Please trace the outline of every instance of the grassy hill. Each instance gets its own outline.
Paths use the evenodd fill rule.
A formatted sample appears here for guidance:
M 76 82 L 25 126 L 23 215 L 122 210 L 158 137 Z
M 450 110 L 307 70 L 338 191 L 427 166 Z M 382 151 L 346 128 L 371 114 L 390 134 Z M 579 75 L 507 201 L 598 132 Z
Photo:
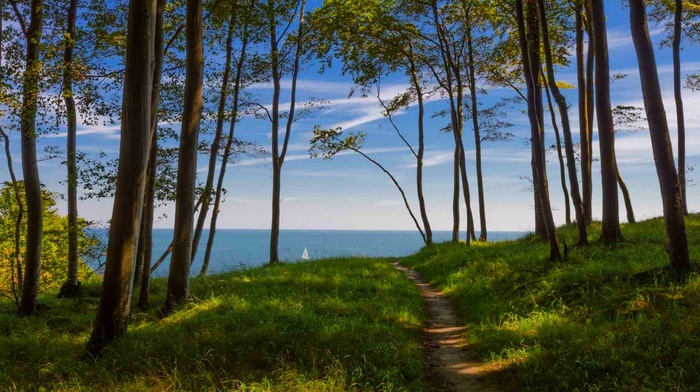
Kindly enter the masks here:
M 38 318 L 17 318 L 13 307 L 6 302 L 0 310 L 0 389 L 47 390 L 246 390 L 300 391 L 373 390 L 424 390 L 421 346 L 418 342 L 422 323 L 421 299 L 414 286 L 386 261 L 367 259 L 337 259 L 260 268 L 192 280 L 193 303 L 169 318 L 158 320 L 157 309 L 147 313 L 134 313 L 128 337 L 111 346 L 101 360 L 94 362 L 82 356 L 95 317 L 99 285 L 87 286 L 82 297 L 76 300 L 58 300 L 52 292 L 42 297 L 41 302 L 49 306 Z M 153 286 L 154 303 L 160 305 L 164 300 L 165 281 L 160 279 Z
M 548 245 L 527 238 L 518 241 L 476 245 L 467 250 L 459 246 L 445 244 L 425 249 L 413 256 L 404 259 L 404 263 L 415 268 L 454 299 L 465 323 L 470 326 L 467 335 L 475 352 L 498 368 L 517 372 L 525 389 L 533 391 L 556 390 L 566 391 L 579 390 L 700 390 L 700 380 L 695 372 L 700 368 L 700 275 L 696 272 L 680 277 L 668 270 L 663 220 L 656 219 L 622 227 L 626 242 L 611 248 L 598 244 L 571 248 L 567 261 L 548 262 Z M 694 215 L 686 220 L 692 261 L 700 261 L 700 216 Z M 575 227 L 560 229 L 560 234 L 570 245 L 576 243 Z M 592 241 L 599 237 L 599 225 L 594 225 L 589 237 Z
M 326 260 L 281 265 L 192 279 L 193 302 L 170 317 L 160 320 L 155 309 L 144 314 L 134 310 L 129 336 L 112 345 L 97 363 L 82 356 L 96 310 L 99 284 L 86 284 L 82 297 L 76 300 L 60 300 L 48 292 L 40 300 L 47 306 L 37 318 L 18 318 L 11 303 L 0 304 L 0 389 L 21 390 L 248 390 L 263 391 L 428 390 L 420 342 L 423 314 L 418 290 L 385 260 L 361 258 Z M 440 244 L 403 259 L 453 298 L 466 325 L 471 350 L 498 371 L 514 373 L 523 389 L 533 391 L 562 390 L 700 390 L 700 381 L 694 372 L 700 368 L 700 275 L 696 272 L 679 277 L 667 269 L 663 222 L 657 219 L 623 227 L 625 242 L 612 248 L 599 244 L 572 248 L 576 236 L 574 227 L 561 228 L 560 234 L 570 246 L 568 260 L 549 262 L 547 245 L 530 238 L 510 242 L 464 245 Z M 693 261 L 700 261 L 700 216 L 694 214 L 687 221 Z M 165 280 L 154 281 L 152 303 L 161 305 L 164 297 Z M 589 239 L 597 239 L 599 227 L 594 225 Z

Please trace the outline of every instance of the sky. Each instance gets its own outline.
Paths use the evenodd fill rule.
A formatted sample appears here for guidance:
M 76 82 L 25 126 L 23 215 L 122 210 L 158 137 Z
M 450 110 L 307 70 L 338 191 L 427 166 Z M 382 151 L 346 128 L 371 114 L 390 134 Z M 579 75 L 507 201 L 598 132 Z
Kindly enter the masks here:
M 376 98 L 348 97 L 353 84 L 349 77 L 341 75 L 337 65 L 319 75 L 317 65 L 312 64 L 300 74 L 297 95 L 300 101 L 316 98 L 329 101 L 327 108 L 295 124 L 282 177 L 281 229 L 415 230 L 414 225 L 403 204 L 400 194 L 386 175 L 359 155 L 348 153 L 326 160 L 308 157 L 309 139 L 315 124 L 324 128 L 341 127 L 348 131 L 361 131 L 367 134 L 363 151 L 391 171 L 406 191 L 411 205 L 417 214 L 418 205 L 415 195 L 415 159 L 384 116 Z M 531 176 L 528 119 L 520 106 L 508 114 L 507 120 L 515 125 L 509 129 L 515 136 L 510 142 L 485 142 L 482 153 L 488 229 L 498 231 L 531 231 L 534 226 L 533 198 L 526 177 Z M 218 221 L 218 228 L 269 229 L 271 217 L 272 166 L 264 159 L 243 158 L 227 170 L 225 185 L 227 192 Z M 429 116 L 445 108 L 445 102 L 435 100 L 426 104 L 426 146 L 424 186 L 428 214 L 434 230 L 450 230 L 452 225 L 452 136 L 438 131 L 445 125 L 445 119 Z M 616 138 L 617 158 L 620 170 L 629 188 L 638 220 L 661 215 L 663 211 L 648 130 L 618 134 Z M 628 11 L 619 0 L 606 1 L 611 74 L 625 73 L 629 76 L 611 85 L 612 105 L 643 106 L 636 57 L 629 31 Z M 671 51 L 657 46 L 666 33 L 652 26 L 651 32 L 655 45 L 663 96 L 674 148 L 676 144 L 675 107 L 673 97 Z M 78 149 L 90 153 L 104 152 L 111 156 L 118 156 L 119 125 L 91 126 L 79 124 Z M 687 135 L 687 165 L 697 167 L 700 160 L 700 93 L 683 90 Z M 247 118 L 238 124 L 236 137 L 270 148 L 270 124 L 266 121 Z M 564 207 L 556 155 L 549 153 L 547 166 L 552 203 L 556 224 L 564 224 Z M 65 167 L 55 160 L 39 162 L 41 180 L 51 191 L 64 192 Z M 112 200 L 80 201 L 80 216 L 107 224 L 112 214 Z M 478 217 L 473 135 L 467 126 L 464 138 L 474 214 Z M 395 117 L 396 124 L 411 144 L 417 145 L 417 110 L 413 106 Z M 700 70 L 700 49 L 687 43 L 681 55 L 683 75 Z M 409 84 L 402 75 L 392 75 L 382 81 L 382 96 L 387 99 L 404 91 Z M 699 211 L 700 194 L 698 171 L 689 173 L 688 202 L 690 211 Z M 599 162 L 593 162 L 594 218 L 600 219 L 601 206 Z M 576 90 L 565 92 L 571 106 L 570 115 L 574 142 L 579 140 Z M 158 207 L 156 227 L 173 227 L 174 204 Z M 41 138 L 38 146 L 65 145 L 65 135 L 60 132 Z M 486 103 L 515 94 L 507 89 L 490 89 Z M 575 69 L 560 69 L 557 78 L 576 86 Z M 15 170 L 20 173 L 19 137 L 14 137 Z M 204 178 L 208 157 L 199 156 L 197 173 Z M 270 94 L 270 85 L 254 85 L 250 90 L 260 94 Z M 288 104 L 290 82 L 283 82 L 282 102 Z M 546 125 L 546 144 L 555 143 L 549 120 Z M 597 132 L 594 128 L 594 157 L 598 157 Z M 0 169 L 0 180 L 8 180 L 7 169 Z M 620 196 L 620 218 L 625 221 L 624 205 Z M 59 211 L 66 213 L 65 201 L 59 200 Z M 466 223 L 462 202 L 462 227 Z

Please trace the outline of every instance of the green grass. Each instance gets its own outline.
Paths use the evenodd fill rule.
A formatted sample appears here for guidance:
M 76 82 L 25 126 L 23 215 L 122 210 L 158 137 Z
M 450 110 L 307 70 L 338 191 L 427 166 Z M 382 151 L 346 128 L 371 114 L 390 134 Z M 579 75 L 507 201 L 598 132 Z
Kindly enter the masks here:
M 460 245 L 442 244 L 425 248 L 417 254 L 402 260 L 446 292 L 456 302 L 460 315 L 469 327 L 467 337 L 477 355 L 496 366 L 516 372 L 524 389 L 535 391 L 612 390 L 617 391 L 700 390 L 700 379 L 696 376 L 700 367 L 700 276 L 696 271 L 686 276 L 677 276 L 668 270 L 663 221 L 656 219 L 622 227 L 626 242 L 614 247 L 607 247 L 599 243 L 570 249 L 568 261 L 549 262 L 547 245 L 528 238 L 512 242 L 476 244 L 468 249 Z M 700 216 L 694 215 L 686 221 L 692 261 L 700 261 Z M 576 242 L 575 227 L 565 227 L 559 232 L 570 246 Z M 594 225 L 589 238 L 594 241 L 599 235 L 599 225 Z
M 258 391 L 425 390 L 420 339 L 423 317 L 420 297 L 415 287 L 385 260 L 359 259 L 338 259 L 261 268 L 193 279 L 190 287 L 195 301 L 169 318 L 158 320 L 156 309 L 145 314 L 134 310 L 128 337 L 113 344 L 98 362 L 84 359 L 82 355 L 95 316 L 99 285 L 86 285 L 82 298 L 75 300 L 58 300 L 52 292 L 39 299 L 50 308 L 38 318 L 18 318 L 9 304 L 0 307 L 0 389 L 21 390 L 253 390 Z M 153 287 L 153 304 L 163 304 L 165 281 L 156 280 Z

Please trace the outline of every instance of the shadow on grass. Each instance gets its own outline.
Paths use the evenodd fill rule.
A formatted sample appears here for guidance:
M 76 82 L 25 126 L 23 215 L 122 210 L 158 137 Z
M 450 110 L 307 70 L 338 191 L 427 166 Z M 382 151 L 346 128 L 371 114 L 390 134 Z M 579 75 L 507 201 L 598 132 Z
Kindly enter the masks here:
M 128 337 L 113 344 L 98 362 L 80 360 L 94 318 L 96 302 L 88 297 L 74 301 L 61 301 L 48 297 L 43 300 L 51 306 L 49 314 L 39 318 L 21 319 L 6 313 L 0 315 L 0 385 L 12 385 L 19 390 L 43 387 L 48 389 L 155 390 L 235 389 L 264 390 L 425 390 L 421 348 L 418 342 L 423 319 L 420 299 L 411 283 L 400 277 L 388 262 L 365 259 L 352 259 L 285 265 L 194 279 L 191 286 L 194 302 L 169 317 L 158 321 L 155 310 L 145 313 L 134 313 Z M 164 281 L 155 281 L 153 303 L 158 305 L 164 299 Z
M 696 271 L 680 276 L 668 270 L 663 221 L 657 219 L 623 227 L 625 242 L 613 248 L 596 243 L 589 246 L 572 248 L 568 262 L 554 263 L 547 262 L 547 245 L 528 240 L 469 247 L 444 244 L 425 249 L 418 254 L 403 260 L 436 284 L 455 300 L 460 316 L 469 327 L 465 333 L 473 352 L 495 365 L 516 371 L 524 389 L 533 391 L 554 390 L 700 390 L 700 383 L 693 370 L 700 368 L 700 277 Z M 693 215 L 687 219 L 691 259 L 698 261 L 700 254 L 700 217 Z M 561 237 L 576 238 L 575 228 L 567 227 L 560 231 Z M 599 226 L 595 224 L 589 239 L 594 240 L 599 234 Z

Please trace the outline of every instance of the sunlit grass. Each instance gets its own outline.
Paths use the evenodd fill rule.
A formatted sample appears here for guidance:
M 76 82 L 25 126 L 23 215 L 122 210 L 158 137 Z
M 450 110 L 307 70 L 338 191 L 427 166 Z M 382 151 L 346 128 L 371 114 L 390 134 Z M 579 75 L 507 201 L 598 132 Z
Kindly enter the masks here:
M 161 320 L 157 316 L 157 309 L 144 313 L 134 309 L 128 337 L 113 344 L 99 361 L 93 362 L 82 357 L 95 314 L 99 289 L 97 285 L 86 287 L 85 296 L 75 300 L 58 300 L 49 294 L 40 299 L 50 307 L 38 318 L 18 318 L 10 305 L 0 308 L 0 387 L 19 390 L 118 390 L 122 391 L 169 390 L 320 391 L 356 390 L 424 390 L 422 348 L 418 342 L 423 320 L 420 297 L 416 288 L 385 260 L 359 259 L 338 259 L 261 268 L 193 279 L 191 286 L 193 302 L 169 317 Z M 153 303 L 160 305 L 164 298 L 164 280 L 156 280 L 153 287 Z
M 700 277 L 696 271 L 682 278 L 668 271 L 663 220 L 656 219 L 622 227 L 626 242 L 612 248 L 596 243 L 601 227 L 594 223 L 589 238 L 594 244 L 584 247 L 572 247 L 576 242 L 575 226 L 560 229 L 560 235 L 570 246 L 569 258 L 561 262 L 548 262 L 547 245 L 528 237 L 523 240 L 465 247 L 461 245 L 442 244 L 424 249 L 416 255 L 404 259 L 405 263 L 414 267 L 456 301 L 460 315 L 469 327 L 466 333 L 474 351 L 495 366 L 512 369 L 518 373 L 524 389 L 533 391 L 552 390 L 700 390 L 700 382 L 694 374 L 700 367 Z M 700 261 L 700 217 L 694 214 L 687 221 L 691 257 L 694 262 Z

